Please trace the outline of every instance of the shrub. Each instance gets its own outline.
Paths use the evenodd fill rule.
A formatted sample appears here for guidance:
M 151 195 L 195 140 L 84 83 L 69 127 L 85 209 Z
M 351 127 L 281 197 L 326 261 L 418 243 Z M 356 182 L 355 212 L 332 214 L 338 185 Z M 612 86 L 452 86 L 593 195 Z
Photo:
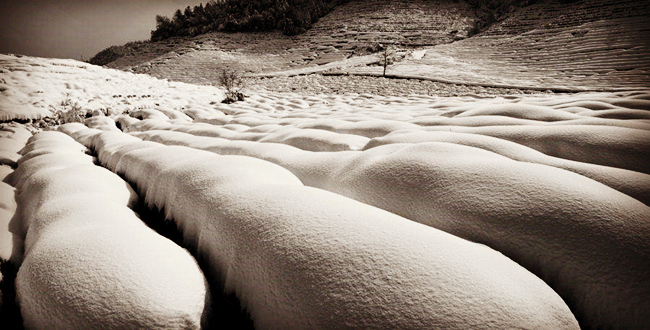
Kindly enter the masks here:
M 68 123 L 77 122 L 83 123 L 87 118 L 92 117 L 94 111 L 83 108 L 79 103 L 71 99 L 70 94 L 66 94 L 66 97 L 62 101 L 55 105 L 50 105 L 49 108 L 52 112 L 52 116 L 45 117 L 37 121 L 35 125 L 40 128 L 60 125 Z M 95 111 L 101 112 L 104 115 L 109 115 L 109 110 L 105 108 L 101 109 Z
M 87 117 L 88 111 L 83 109 L 77 102 L 72 100 L 68 94 L 65 99 L 60 102 L 57 106 L 50 106 L 54 119 L 57 123 L 62 124 L 74 122 L 83 122 Z
M 245 99 L 245 95 L 240 91 L 243 89 L 244 83 L 243 78 L 241 74 L 234 70 L 228 69 L 223 69 L 219 78 L 219 84 L 226 89 L 226 98 L 221 102 L 228 104 L 239 101 L 243 101 Z

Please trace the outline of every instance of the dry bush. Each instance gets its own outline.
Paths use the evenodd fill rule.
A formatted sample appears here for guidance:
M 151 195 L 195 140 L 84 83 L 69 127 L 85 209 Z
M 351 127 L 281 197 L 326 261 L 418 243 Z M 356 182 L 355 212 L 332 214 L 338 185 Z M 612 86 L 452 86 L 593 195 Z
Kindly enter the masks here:
M 74 122 L 83 122 L 87 115 L 88 111 L 83 109 L 77 102 L 72 100 L 69 95 L 66 95 L 66 98 L 56 105 L 51 105 L 50 108 L 52 112 L 53 118 L 57 123 L 62 124 Z
M 219 84 L 226 89 L 225 93 L 226 97 L 222 102 L 228 104 L 239 101 L 243 101 L 245 99 L 245 95 L 241 91 L 244 86 L 244 82 L 242 74 L 234 70 L 230 69 L 223 69 L 219 78 Z
M 93 110 L 85 109 L 77 102 L 72 100 L 72 99 L 68 93 L 65 98 L 57 104 L 48 106 L 52 114 L 52 115 L 39 120 L 34 124 L 38 127 L 42 128 L 50 126 L 55 126 L 75 122 L 83 123 L 88 118 L 93 116 Z M 104 115 L 109 115 L 109 110 L 105 108 L 97 110 L 95 110 L 100 112 Z

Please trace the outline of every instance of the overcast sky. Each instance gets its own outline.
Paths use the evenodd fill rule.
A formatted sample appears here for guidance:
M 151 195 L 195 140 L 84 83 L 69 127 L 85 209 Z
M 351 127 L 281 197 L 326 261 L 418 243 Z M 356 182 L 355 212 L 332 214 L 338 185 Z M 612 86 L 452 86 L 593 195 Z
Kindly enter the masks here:
M 189 5 L 194 6 L 210 0 L 0 0 L 0 53 L 9 53 L 45 57 L 88 59 L 101 50 L 112 45 L 120 45 L 130 41 L 143 40 L 150 38 L 150 31 L 155 28 L 155 16 L 159 14 L 171 17 L 176 9 L 182 9 Z

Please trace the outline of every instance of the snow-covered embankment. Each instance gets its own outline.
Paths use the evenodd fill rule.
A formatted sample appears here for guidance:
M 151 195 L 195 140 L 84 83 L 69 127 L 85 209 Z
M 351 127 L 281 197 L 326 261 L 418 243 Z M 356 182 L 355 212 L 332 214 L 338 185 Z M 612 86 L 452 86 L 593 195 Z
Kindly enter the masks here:
M 207 320 L 209 304 L 209 292 L 204 276 L 193 257 L 185 250 L 148 228 L 128 206 L 137 201 L 137 196 L 127 183 L 115 174 L 93 163 L 93 157 L 83 152 L 87 149 L 63 133 L 50 131 L 35 135 L 23 149 L 18 168 L 7 180 L 16 186 L 18 210 L 10 229 L 25 241 L 25 255 L 16 278 L 17 299 L 26 328 L 63 328 L 74 329 L 106 327 L 111 328 L 199 328 Z
M 393 214 L 330 192 L 305 186 L 288 170 L 268 162 L 249 157 L 220 155 L 185 147 L 169 147 L 141 141 L 123 133 L 82 130 L 71 133 L 97 152 L 100 162 L 135 184 L 150 206 L 161 208 L 181 228 L 186 242 L 210 265 L 206 272 L 225 285 L 225 290 L 235 292 L 259 328 L 353 327 L 431 328 L 436 327 L 472 328 L 577 328 L 577 322 L 561 298 L 540 279 L 498 252 Z

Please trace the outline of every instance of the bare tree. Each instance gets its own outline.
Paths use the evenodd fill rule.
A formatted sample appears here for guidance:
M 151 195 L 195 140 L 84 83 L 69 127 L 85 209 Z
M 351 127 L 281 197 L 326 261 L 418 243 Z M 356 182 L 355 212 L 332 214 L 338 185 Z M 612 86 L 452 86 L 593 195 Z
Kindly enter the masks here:
M 387 66 L 394 63 L 395 59 L 394 57 L 395 53 L 395 51 L 388 46 L 385 46 L 379 45 L 381 51 L 379 54 L 379 63 L 383 68 L 383 77 L 387 76 L 386 75 Z

